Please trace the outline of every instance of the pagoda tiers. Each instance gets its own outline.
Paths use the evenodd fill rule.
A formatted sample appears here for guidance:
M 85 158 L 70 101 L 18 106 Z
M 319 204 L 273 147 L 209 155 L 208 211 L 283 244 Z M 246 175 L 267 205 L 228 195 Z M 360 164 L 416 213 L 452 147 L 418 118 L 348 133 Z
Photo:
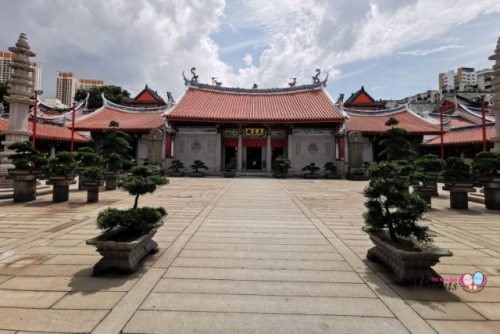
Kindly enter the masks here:
M 373 98 L 365 91 L 364 86 L 362 86 L 361 89 L 356 92 L 351 94 L 351 95 L 343 104 L 344 107 L 349 108 L 360 110 L 381 110 L 385 109 L 386 104 L 382 101 L 377 101 Z
M 390 128 L 384 124 L 392 117 L 400 122 L 396 127 L 407 130 L 408 138 L 414 149 L 418 150 L 420 144 L 423 142 L 424 136 L 429 135 L 434 136 L 440 134 L 440 126 L 434 122 L 426 119 L 411 110 L 408 105 L 402 105 L 395 108 L 382 110 L 359 110 L 344 108 L 342 109 L 349 117 L 345 124 L 345 134 L 347 137 L 351 133 L 357 132 L 361 141 L 362 151 L 362 163 L 369 163 L 378 160 L 378 155 L 381 150 L 379 142 L 384 132 Z M 340 142 L 344 143 L 343 137 Z
M 175 103 L 170 92 L 167 92 L 167 96 L 168 98 L 166 103 L 163 98 L 155 91 L 146 85 L 144 89 L 139 93 L 138 93 L 136 97 L 132 99 L 127 99 L 123 101 L 124 106 L 143 108 L 148 108 L 163 107 L 168 105 L 171 106 Z
M 187 90 L 181 99 L 172 109 L 165 113 L 169 126 L 174 134 L 173 141 L 173 157 L 189 165 L 195 160 L 202 160 L 212 173 L 218 174 L 225 169 L 232 159 L 236 160 L 237 171 L 241 173 L 271 173 L 272 163 L 278 156 L 287 156 L 292 164 L 291 173 L 299 174 L 304 166 L 314 162 L 321 167 L 327 162 L 336 161 L 339 148 L 336 138 L 346 117 L 325 90 L 326 80 L 321 82 L 316 78 L 313 84 L 279 89 L 247 89 L 222 87 L 219 83 L 212 85 L 198 83 L 195 76 L 195 80 L 186 80 Z M 343 162 L 339 161 L 339 167 L 343 167 Z
M 166 135 L 165 120 L 163 114 L 169 109 L 168 105 L 152 108 L 123 106 L 110 102 L 103 96 L 103 106 L 90 114 L 82 115 L 75 120 L 75 130 L 82 132 L 90 132 L 91 137 L 98 142 L 104 131 L 109 128 L 111 120 L 119 123 L 118 129 L 127 133 L 131 136 L 134 152 L 130 152 L 138 163 L 143 163 L 147 160 L 150 164 L 159 165 L 163 163 L 164 158 L 169 156 L 170 148 L 170 142 L 166 142 L 170 137 Z

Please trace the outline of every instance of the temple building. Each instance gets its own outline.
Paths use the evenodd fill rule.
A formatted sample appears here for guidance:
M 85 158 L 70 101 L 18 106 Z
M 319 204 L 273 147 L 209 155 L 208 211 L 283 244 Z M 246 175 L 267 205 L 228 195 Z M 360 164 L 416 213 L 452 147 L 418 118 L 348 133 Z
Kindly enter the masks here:
M 146 85 L 144 89 L 140 92 L 139 92 L 135 98 L 122 101 L 125 106 L 140 108 L 154 108 L 167 106 L 171 107 L 175 102 L 170 92 L 167 92 L 167 102 L 155 91 Z
M 346 101 L 342 101 L 343 106 L 347 108 L 355 109 L 360 110 L 381 110 L 386 108 L 386 103 L 381 100 L 377 101 L 365 91 L 364 85 L 356 92 L 352 93 L 350 97 Z M 343 95 L 341 99 L 343 100 Z
M 272 169 L 272 162 L 279 156 L 287 156 L 292 163 L 291 174 L 300 174 L 303 167 L 313 162 L 321 167 L 327 162 L 336 162 L 339 150 L 338 134 L 341 130 L 346 117 L 325 90 L 326 80 L 321 81 L 316 77 L 312 84 L 297 86 L 293 83 L 288 88 L 268 89 L 248 89 L 223 87 L 219 84 L 208 85 L 197 82 L 197 76 L 190 80 L 184 79 L 188 89 L 177 104 L 164 114 L 172 133 L 172 159 L 178 159 L 188 166 L 195 160 L 202 160 L 213 174 L 218 174 L 229 164 L 232 158 L 236 160 L 237 171 L 241 174 L 258 174 L 267 175 Z M 343 168 L 344 162 L 337 161 L 339 168 Z

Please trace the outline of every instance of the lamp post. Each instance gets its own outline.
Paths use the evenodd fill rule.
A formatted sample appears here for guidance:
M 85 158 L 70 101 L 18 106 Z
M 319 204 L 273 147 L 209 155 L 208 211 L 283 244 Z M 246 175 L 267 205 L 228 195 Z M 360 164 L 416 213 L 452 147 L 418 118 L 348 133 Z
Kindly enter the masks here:
M 74 150 L 74 130 L 75 120 L 76 106 L 76 102 L 73 102 L 72 111 L 72 117 L 71 134 L 71 152 L 75 151 Z
M 34 91 L 35 97 L 35 102 L 33 112 L 33 117 L 32 124 L 33 122 L 32 141 L 32 148 L 35 149 L 36 147 L 36 142 L 37 122 L 38 102 L 38 97 L 43 94 L 43 91 L 41 90 L 36 90 Z

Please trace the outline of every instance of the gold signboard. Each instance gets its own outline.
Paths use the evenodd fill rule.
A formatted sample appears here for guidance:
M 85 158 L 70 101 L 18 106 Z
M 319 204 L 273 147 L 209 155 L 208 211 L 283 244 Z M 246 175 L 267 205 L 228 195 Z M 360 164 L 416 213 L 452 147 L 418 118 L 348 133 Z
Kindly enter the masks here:
M 245 136 L 250 137 L 261 137 L 265 136 L 266 133 L 264 128 L 245 128 Z

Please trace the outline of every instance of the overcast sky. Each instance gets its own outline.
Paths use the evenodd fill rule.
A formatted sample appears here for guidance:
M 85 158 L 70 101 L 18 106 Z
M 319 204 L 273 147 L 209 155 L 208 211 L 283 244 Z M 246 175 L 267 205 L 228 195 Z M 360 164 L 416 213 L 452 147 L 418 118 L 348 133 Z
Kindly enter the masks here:
M 461 66 L 483 68 L 493 66 L 486 58 L 493 53 L 500 30 L 500 0 L 207 0 L 0 0 L 0 50 L 5 50 L 15 42 L 20 32 L 26 32 L 37 60 L 43 63 L 43 87 L 48 97 L 55 94 L 56 71 L 71 71 L 84 78 L 103 79 L 106 83 L 120 85 L 135 95 L 147 84 L 163 96 L 170 90 L 178 100 L 184 89 L 181 71 L 196 66 L 201 81 L 210 82 L 214 76 L 228 86 L 251 87 L 254 82 L 261 87 L 284 87 L 292 76 L 297 78 L 299 84 L 310 83 L 316 67 L 329 72 L 328 90 L 335 100 L 340 92 L 347 95 L 363 86 L 376 98 L 400 98 L 429 89 L 437 89 L 437 73 Z

